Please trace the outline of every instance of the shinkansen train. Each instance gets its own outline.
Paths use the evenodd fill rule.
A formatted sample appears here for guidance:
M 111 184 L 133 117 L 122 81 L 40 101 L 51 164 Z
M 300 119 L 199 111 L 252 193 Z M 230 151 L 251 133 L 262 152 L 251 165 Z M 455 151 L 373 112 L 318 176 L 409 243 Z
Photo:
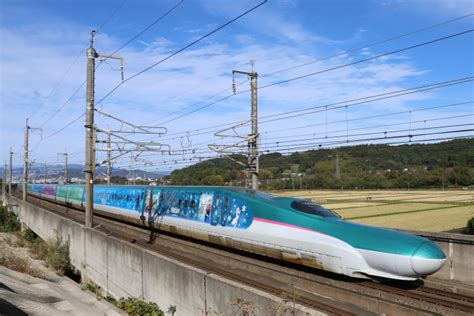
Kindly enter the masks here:
M 306 200 L 287 197 L 279 197 L 253 190 L 231 187 L 175 186 L 109 186 L 95 185 L 93 198 L 95 211 L 123 218 L 146 225 L 151 225 L 162 230 L 225 246 L 318 268 L 336 273 L 358 278 L 385 278 L 403 280 L 414 280 L 434 273 L 442 267 L 446 260 L 445 255 L 438 246 L 429 240 L 418 236 L 386 229 L 353 223 L 341 219 L 335 212 Z M 45 198 L 83 207 L 85 200 L 85 190 L 83 185 L 64 185 L 30 184 L 28 190 L 30 194 Z

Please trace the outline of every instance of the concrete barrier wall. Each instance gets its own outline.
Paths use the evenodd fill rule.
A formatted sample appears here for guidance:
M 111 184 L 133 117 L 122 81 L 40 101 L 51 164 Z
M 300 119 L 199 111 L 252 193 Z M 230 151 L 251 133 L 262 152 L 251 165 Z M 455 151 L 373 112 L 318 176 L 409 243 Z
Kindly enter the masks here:
M 155 302 L 165 311 L 169 305 L 177 305 L 177 315 L 242 315 L 244 310 L 253 310 L 255 315 L 325 315 L 325 314 L 285 300 L 278 297 L 220 277 L 136 246 L 79 224 L 14 197 L 9 197 L 11 208 L 19 217 L 21 221 L 34 231 L 43 239 L 53 238 L 57 235 L 69 242 L 71 262 L 81 272 L 83 279 L 90 279 L 114 297 L 134 297 Z

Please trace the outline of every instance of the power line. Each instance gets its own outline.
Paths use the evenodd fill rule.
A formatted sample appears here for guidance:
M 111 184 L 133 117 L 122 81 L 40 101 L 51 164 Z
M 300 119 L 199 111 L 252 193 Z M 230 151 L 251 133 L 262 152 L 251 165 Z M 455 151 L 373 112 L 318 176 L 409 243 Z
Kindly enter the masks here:
M 85 51 L 87 48 L 87 46 L 82 48 L 81 49 L 76 56 L 73 61 L 63 74 L 50 92 L 46 98 L 47 99 L 49 99 L 58 88 L 64 80 L 71 70 L 73 66 L 74 66 Z M 110 21 L 123 6 L 127 0 L 123 0 L 120 4 L 112 13 L 99 27 L 100 30 Z M 81 89 L 84 84 L 84 82 L 73 94 L 66 102 L 66 105 L 75 94 Z M 31 117 L 33 117 L 38 113 L 40 108 L 43 108 L 40 105 L 32 115 Z M 39 126 L 44 126 L 50 119 L 49 119 Z M 61 108 L 65 106 L 65 104 L 60 107 Z M 56 113 L 52 116 L 54 117 L 57 113 Z
M 472 116 L 474 116 L 474 114 L 462 114 L 464 115 L 459 115 L 420 120 L 399 122 L 398 123 L 382 124 L 367 127 L 367 126 L 363 127 L 353 128 L 349 129 L 349 131 L 363 130 L 379 128 L 411 124 L 423 123 L 442 120 L 457 119 Z M 266 137 L 262 135 L 260 137 L 266 140 L 291 138 L 296 137 L 293 135 L 282 136 L 270 137 Z M 332 130 L 327 132 L 328 134 L 346 132 L 348 129 L 343 129 L 339 130 Z M 317 124 L 315 125 L 307 125 L 303 128 L 313 128 L 324 124 Z M 302 134 L 298 134 L 298 136 L 304 136 L 317 135 L 314 131 L 313 133 Z M 347 122 L 344 120 L 339 120 L 341 121 L 330 122 L 327 124 L 335 124 Z M 267 134 L 273 131 L 269 131 L 267 132 L 263 132 L 260 134 Z M 391 115 L 400 113 L 402 112 L 394 112 L 396 113 L 391 113 Z M 409 113 L 407 111 L 402 113 Z M 371 116 L 367 118 L 374 118 Z
M 110 55 L 108 57 L 104 57 L 104 60 L 98 65 L 96 69 L 107 59 L 111 57 L 117 53 L 128 45 L 145 32 L 155 25 L 165 17 L 175 10 L 178 6 L 182 4 L 184 0 L 182 0 L 172 7 L 167 11 L 156 19 L 149 25 L 130 39 L 117 49 Z M 44 126 L 48 122 L 64 108 L 85 84 L 87 80 L 84 80 L 78 88 L 74 92 L 66 101 L 66 102 L 57 109 L 41 126 Z M 76 120 L 73 121 L 62 128 L 58 131 L 52 134 L 45 138 L 46 139 L 55 135 L 66 128 L 73 124 Z M 81 117 L 85 115 L 84 113 Z
M 376 126 L 354 128 L 348 129 L 328 131 L 325 133 L 327 138 L 332 138 L 326 135 L 350 131 L 355 131 L 379 128 L 402 125 L 419 123 L 424 122 L 424 123 L 434 121 L 474 116 L 474 114 L 463 114 L 454 116 L 442 117 L 413 121 L 409 121 L 387 124 L 376 125 Z M 443 108 L 453 106 L 466 104 L 474 102 L 473 100 L 469 102 L 450 104 L 441 106 L 429 107 L 407 111 L 394 112 L 386 114 L 371 116 L 359 117 L 347 121 L 343 120 L 328 122 L 327 125 L 343 123 L 350 121 L 352 122 L 367 119 L 385 117 L 393 115 L 405 114 L 406 113 L 420 111 Z M 172 150 L 172 152 L 176 152 L 178 156 L 183 152 L 202 153 L 200 145 L 207 144 L 208 142 L 197 144 L 190 149 Z M 272 137 L 271 138 L 261 137 L 265 140 L 291 138 L 321 134 L 314 132 L 316 133 L 284 136 Z M 309 125 L 306 127 L 316 127 L 326 124 L 316 124 L 314 125 Z M 274 142 L 260 142 L 261 145 L 273 143 Z M 276 130 L 278 131 L 292 130 L 291 128 L 286 129 Z M 260 134 L 267 134 L 274 131 L 267 131 Z M 354 136 L 354 134 L 349 135 L 342 135 L 343 137 Z M 298 143 L 299 139 L 289 141 L 291 142 L 296 141 Z M 280 143 L 289 142 L 287 141 L 280 141 Z M 428 127 L 425 129 L 432 128 L 433 127 Z M 209 153 L 213 151 L 205 151 Z
M 436 142 L 460 139 L 468 139 L 472 137 L 461 136 L 441 137 L 434 137 L 426 139 L 414 140 L 395 140 L 393 139 L 405 138 L 409 138 L 410 135 L 402 135 L 401 136 L 393 137 L 392 140 L 385 138 L 377 138 L 383 142 L 376 143 L 376 145 L 397 145 L 406 144 L 425 143 Z M 151 168 L 155 169 L 159 166 L 171 167 L 180 165 L 189 165 L 190 163 L 203 162 L 209 162 L 209 160 L 223 158 L 218 156 L 206 156 L 206 157 L 178 159 L 162 162 L 154 162 L 153 165 L 137 164 L 132 167 L 147 169 Z M 278 152 L 285 151 L 289 154 L 300 151 L 305 149 L 310 150 L 315 150 L 314 145 L 309 147 L 279 148 Z M 349 144 L 345 142 L 341 142 L 323 143 L 319 149 L 329 149 L 341 144 Z M 349 143 L 353 144 L 366 142 L 367 139 L 350 140 Z M 447 134 L 445 133 L 423 133 L 416 135 L 411 135 L 412 136 L 423 136 L 441 134 Z M 117 167 L 127 167 L 130 165 L 124 164 Z M 448 133 L 455 133 L 461 131 L 451 131 Z M 469 130 L 473 132 L 473 129 Z M 389 140 L 388 142 L 383 140 Z M 260 153 L 264 154 L 266 153 L 262 152 Z
M 147 26 L 141 31 L 135 35 L 126 42 L 112 53 L 108 56 L 104 57 L 103 61 L 104 61 L 113 56 L 121 50 L 127 46 L 143 34 L 154 26 L 159 22 L 170 14 L 180 6 L 184 1 L 185 0 L 181 0 L 177 3 L 167 11 L 156 19 L 150 24 Z
M 428 45 L 445 40 L 456 37 L 464 35 L 471 33 L 474 29 L 470 29 L 465 31 L 460 32 L 446 36 L 432 40 L 413 45 L 400 49 L 381 54 L 367 58 L 344 64 L 319 71 L 310 73 L 303 75 L 265 85 L 260 87 L 262 89 L 281 84 L 287 83 L 323 73 L 335 70 L 354 65 L 361 63 L 388 56 L 409 50 Z
M 327 136 L 307 138 L 296 138 L 299 136 L 308 136 L 308 135 L 304 135 L 281 137 L 282 138 L 294 138 L 294 139 L 283 141 L 274 141 L 270 142 L 266 141 L 260 143 L 261 148 L 275 148 L 280 149 L 286 147 L 282 144 L 288 143 L 292 144 L 305 141 L 327 140 L 331 139 L 346 138 L 346 142 L 352 138 L 358 136 L 364 136 L 382 134 L 386 136 L 393 133 L 409 132 L 411 133 L 415 131 L 424 131 L 438 129 L 443 129 L 457 127 L 473 126 L 472 123 L 442 125 L 434 126 L 403 129 L 393 130 L 371 131 L 373 132 L 347 134 L 330 136 L 327 135 L 351 131 L 357 131 L 365 129 L 376 128 L 415 123 L 411 121 L 412 122 L 407 122 L 392 124 L 387 124 L 379 126 L 371 127 L 358 128 L 330 131 L 325 135 Z M 200 155 L 215 152 L 203 147 L 198 147 L 192 149 L 172 150 L 168 156 L 166 157 L 173 156 Z M 440 118 L 420 121 L 421 122 L 440 120 Z M 141 158 L 153 157 L 153 155 L 142 155 Z M 316 136 L 323 133 L 314 133 L 309 135 Z M 474 114 L 464 115 L 465 116 L 473 116 Z M 268 150 L 262 150 L 262 154 Z
M 336 102 L 323 105 L 308 107 L 303 109 L 284 112 L 260 117 L 261 120 L 277 116 L 281 116 L 316 109 L 326 109 L 330 110 L 332 106 L 357 102 L 360 101 L 370 102 L 371 99 L 382 97 L 389 98 L 389 96 L 394 97 L 405 95 L 405 92 L 409 92 L 414 93 L 427 91 L 423 89 L 436 89 L 470 82 L 474 80 L 473 76 L 469 77 L 465 77 L 444 81 L 414 87 L 387 92 L 363 97 Z M 221 128 L 231 126 L 239 123 L 242 121 L 233 121 L 235 122 L 225 123 L 203 128 L 187 130 L 185 131 L 168 134 L 168 136 L 174 136 L 172 137 L 164 138 L 163 141 L 166 141 L 180 138 L 181 136 L 176 135 L 184 135 L 195 136 L 209 134 L 219 131 L 220 130 L 215 128 Z M 360 102 L 356 104 L 362 104 L 365 102 Z M 307 112 L 303 115 L 309 114 Z M 264 121 L 259 121 L 260 123 Z
M 287 68 L 279 70 L 265 74 L 259 76 L 264 77 L 271 76 L 275 74 L 287 71 L 330 59 L 359 51 L 399 39 L 405 37 L 419 33 L 441 26 L 451 23 L 473 16 L 474 14 L 471 13 L 466 15 L 458 17 L 445 21 L 432 25 L 421 28 L 414 31 L 409 32 L 386 39 L 362 46 L 362 47 L 352 49 L 340 52 L 323 58 L 317 59 L 297 65 Z M 191 105 L 180 110 L 170 114 L 165 117 L 166 118 L 196 105 L 207 100 L 207 98 L 201 101 L 196 102 Z M 213 103 L 198 109 L 201 110 L 206 108 L 216 103 Z M 223 91 L 216 94 L 215 96 L 221 94 L 226 91 Z M 219 102 L 224 100 L 228 98 L 226 98 L 217 101 Z M 162 124 L 168 123 L 168 121 L 164 123 L 159 123 Z M 262 59 L 260 58 L 254 59 L 256 60 Z M 273 51 L 272 55 L 276 54 Z M 189 114 L 195 113 L 195 111 L 191 113 Z M 181 118 L 181 116 L 175 119 Z
M 386 138 L 388 134 L 406 132 L 421 131 L 452 128 L 455 127 L 464 127 L 469 126 L 473 127 L 474 124 L 467 123 L 465 124 L 457 124 L 437 126 L 427 127 L 423 127 L 407 129 L 390 130 L 382 131 L 378 131 L 345 135 L 326 136 L 318 137 L 307 138 L 286 140 L 284 141 L 264 142 L 261 146 L 262 149 L 271 148 L 280 147 L 280 144 L 290 143 L 291 144 L 302 142 L 311 141 L 324 140 L 346 138 L 347 143 L 351 137 L 363 136 L 384 134 Z M 462 130 L 462 132 L 466 132 L 466 130 Z
M 281 129 L 267 131 L 264 133 L 271 133 L 292 130 L 301 129 L 311 127 L 313 128 L 319 126 L 326 126 L 334 124 L 357 121 L 365 119 L 369 119 L 380 118 L 395 115 L 405 114 L 410 113 L 422 111 L 438 109 L 468 104 L 474 101 L 468 101 L 466 102 L 461 102 L 435 106 L 416 109 L 401 111 L 382 114 L 379 114 L 349 119 L 342 119 L 342 120 L 323 123 L 307 125 Z
M 364 105 L 368 103 L 383 100 L 406 95 L 422 92 L 428 91 L 442 87 L 453 85 L 453 83 L 443 85 L 439 85 L 422 89 L 409 91 L 388 96 L 381 97 L 365 101 L 357 102 L 349 104 L 337 106 L 325 109 L 321 109 L 301 114 L 295 114 L 266 120 L 259 122 L 262 124 L 280 120 L 285 119 L 293 118 L 303 116 L 310 114 L 318 113 L 323 112 L 327 110 L 333 110 L 351 107 L 358 105 Z M 468 81 L 464 81 L 461 83 L 469 82 L 474 80 L 474 78 Z
M 103 96 L 96 104 L 97 105 L 101 103 L 115 91 L 121 86 L 127 82 L 139 76 L 149 70 L 155 67 L 171 58 L 187 49 L 191 47 L 224 28 L 241 18 L 253 11 L 267 2 L 269 0 L 264 0 L 264 1 L 244 12 L 220 26 L 216 28 L 180 49 L 160 60 L 154 63 L 142 70 L 128 78 L 118 84 Z
M 259 87 L 259 90 L 286 83 L 306 78 L 312 76 L 336 70 L 351 66 L 372 60 L 406 51 L 412 49 L 428 45 L 441 41 L 467 34 L 474 31 L 474 29 L 470 29 L 465 31 L 457 33 L 447 36 L 424 42 L 414 45 L 400 49 L 378 55 L 352 62 L 340 65 L 315 72 L 279 81 L 265 85 Z M 199 111 L 210 107 L 211 106 L 228 99 L 235 95 L 246 93 L 250 91 L 250 89 L 248 89 L 227 96 L 206 105 L 200 107 L 194 110 L 183 114 L 175 118 L 166 121 L 166 123 L 169 123 Z
M 71 121 L 67 124 L 58 130 L 44 137 L 43 136 L 43 140 L 46 140 L 56 135 L 64 130 L 75 123 L 80 119 L 85 116 L 85 113 L 82 113 L 81 115 L 77 117 L 73 120 Z
M 470 17 L 474 16 L 474 12 L 469 14 L 458 17 L 442 22 L 432 25 L 399 35 L 383 40 L 372 43 L 361 47 L 343 51 L 333 55 L 318 59 L 317 59 L 297 65 L 286 68 L 265 74 L 262 74 L 261 77 L 271 76 L 278 73 L 284 72 L 295 69 L 310 65 L 318 62 L 323 61 L 348 54 L 348 53 L 352 53 L 383 44 L 402 38 L 419 33 L 448 24 Z
M 165 17 L 175 10 L 178 6 L 182 4 L 184 0 L 182 0 L 163 14 L 156 19 L 149 25 L 130 39 L 117 49 L 111 54 L 107 56 L 97 65 L 96 70 L 99 68 L 102 63 L 113 56 L 121 50 L 131 43 L 145 32 L 155 25 Z M 71 100 L 82 88 L 85 85 L 86 81 L 85 79 L 81 84 L 66 101 L 66 102 L 61 105 L 48 119 L 40 125 L 43 126 L 56 116 Z M 82 53 L 85 49 L 81 50 Z M 126 0 L 121 3 L 123 4 Z

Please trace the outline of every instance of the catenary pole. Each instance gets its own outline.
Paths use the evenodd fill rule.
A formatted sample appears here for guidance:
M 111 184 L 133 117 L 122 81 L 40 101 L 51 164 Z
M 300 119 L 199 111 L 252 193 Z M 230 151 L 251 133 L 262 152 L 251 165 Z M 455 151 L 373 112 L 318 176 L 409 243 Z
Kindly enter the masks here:
M 12 170 L 13 152 L 11 146 L 10 149 L 9 166 L 9 177 L 8 192 L 9 194 L 13 193 L 11 192 L 12 190 Z
M 64 154 L 64 184 L 67 184 L 68 182 L 68 154 L 66 151 Z
M 4 163 L 2 179 L 2 200 L 3 206 L 6 206 L 6 187 L 7 169 L 7 164 L 5 159 Z
M 22 197 L 23 201 L 26 201 L 27 192 L 28 172 L 28 162 L 29 164 L 28 157 L 28 144 L 29 130 L 28 119 L 27 117 L 24 133 L 24 155 L 23 176 L 23 188 Z
M 258 141 L 259 136 L 258 131 L 258 115 L 257 110 L 258 106 L 257 99 L 257 83 L 258 73 L 253 71 L 253 62 L 252 65 L 252 72 L 248 72 L 236 70 L 232 71 L 233 76 L 236 74 L 241 74 L 246 75 L 250 78 L 251 96 L 251 132 L 248 136 L 248 146 L 247 175 L 250 176 L 252 189 L 257 190 L 259 189 L 259 182 L 258 178 L 259 168 Z M 235 81 L 233 84 L 234 94 L 235 92 Z
M 111 185 L 111 173 L 112 169 L 111 164 L 112 157 L 111 156 L 111 134 L 109 131 L 107 134 L 107 185 Z
M 85 124 L 86 134 L 86 143 L 85 166 L 84 170 L 85 176 L 86 196 L 85 200 L 86 200 L 85 226 L 91 229 L 93 220 L 93 196 L 94 174 L 94 129 L 94 92 L 95 60 L 97 54 L 93 46 L 95 31 L 93 30 L 90 37 L 90 46 L 87 50 L 87 71 L 86 98 L 87 96 L 86 105 L 86 120 Z
M 259 190 L 258 176 L 259 168 L 258 145 L 258 128 L 257 105 L 257 80 L 258 74 L 254 72 L 250 75 L 251 81 L 251 100 L 252 104 L 251 115 L 251 134 L 252 138 L 249 144 L 250 146 L 250 157 L 249 166 L 251 174 L 252 180 L 252 190 Z

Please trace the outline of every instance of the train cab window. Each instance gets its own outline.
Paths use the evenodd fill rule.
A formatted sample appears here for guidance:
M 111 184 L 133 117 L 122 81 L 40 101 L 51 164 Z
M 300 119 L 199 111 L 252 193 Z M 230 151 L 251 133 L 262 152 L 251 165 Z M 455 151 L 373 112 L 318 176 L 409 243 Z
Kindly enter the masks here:
M 300 200 L 296 200 L 292 202 L 290 206 L 294 209 L 301 212 L 313 215 L 317 215 L 323 217 L 334 217 L 339 218 L 338 214 L 333 211 L 323 207 L 320 205 L 313 203 L 309 201 Z

